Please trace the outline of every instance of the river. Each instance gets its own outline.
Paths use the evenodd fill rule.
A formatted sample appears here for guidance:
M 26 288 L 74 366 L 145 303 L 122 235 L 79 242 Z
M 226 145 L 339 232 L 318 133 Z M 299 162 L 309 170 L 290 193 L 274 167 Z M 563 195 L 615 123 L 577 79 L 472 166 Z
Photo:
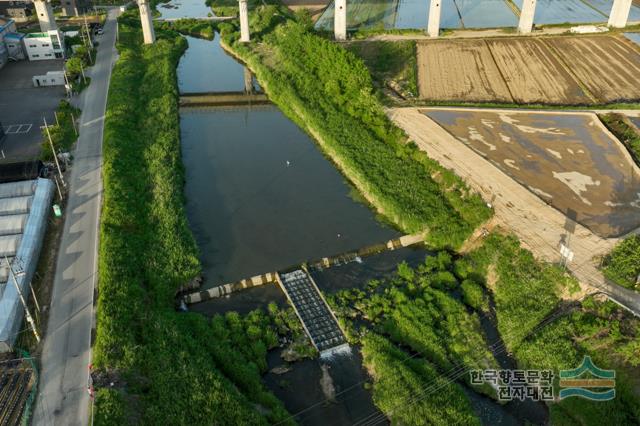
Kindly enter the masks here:
M 307 135 L 274 106 L 243 106 L 233 107 L 197 108 L 180 109 L 182 158 L 185 169 L 185 188 L 187 216 L 200 250 L 205 288 L 284 268 L 310 260 L 354 250 L 400 236 L 398 232 L 377 219 L 375 213 L 355 195 L 355 191 Z M 325 425 L 330 418 L 332 425 L 349 425 L 377 411 L 369 392 L 362 384 L 368 379 L 357 347 L 350 356 L 342 356 L 330 361 L 307 360 L 289 365 L 290 370 L 284 374 L 266 373 L 264 382 L 292 414 L 304 411 L 295 419 L 303 425 Z M 177 67 L 180 93 L 241 92 L 245 90 L 247 69 L 222 50 L 217 33 L 213 41 L 186 37 L 190 45 Z M 394 273 L 399 262 L 406 261 L 412 266 L 422 262 L 429 253 L 423 249 L 406 248 L 365 258 L 361 263 L 352 263 L 322 271 L 314 271 L 313 276 L 321 290 L 328 293 L 365 284 L 370 279 L 381 279 Z M 234 310 L 243 314 L 273 301 L 285 306 L 285 297 L 276 285 L 266 285 L 221 298 L 191 306 L 191 310 L 208 315 Z M 468 389 L 472 405 L 485 424 L 521 424 L 532 416 L 521 416 Z M 163 17 L 198 17 L 205 13 L 199 0 L 191 0 L 159 8 Z M 268 357 L 269 369 L 283 365 L 279 350 L 273 350 Z M 328 403 L 321 383 L 331 382 L 337 397 Z M 252 90 L 260 90 L 256 80 L 252 79 Z

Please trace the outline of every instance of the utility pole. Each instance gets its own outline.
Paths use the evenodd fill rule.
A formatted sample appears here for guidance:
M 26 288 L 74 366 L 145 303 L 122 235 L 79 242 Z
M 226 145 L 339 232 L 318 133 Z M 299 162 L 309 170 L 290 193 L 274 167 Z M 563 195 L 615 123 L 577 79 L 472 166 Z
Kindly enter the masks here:
M 5 260 L 9 268 L 10 276 L 10 280 L 12 279 L 15 286 L 24 309 L 27 320 L 31 327 L 34 335 L 38 343 L 40 343 L 40 337 L 38 332 L 36 326 L 35 322 L 32 316 L 17 282 L 12 266 L 7 257 L 5 255 Z M 21 273 L 24 274 L 24 272 Z
M 58 169 L 59 175 L 63 186 L 66 186 L 59 164 L 56 153 L 54 145 L 51 138 L 47 123 L 45 117 L 43 117 L 45 127 L 51 147 L 56 165 Z
M 91 48 L 93 48 L 93 44 L 89 30 L 86 17 L 86 11 L 83 15 L 85 26 L 85 28 L 87 35 Z
M 86 84 L 86 79 L 82 63 L 82 61 L 80 61 L 81 72 L 83 79 L 84 83 Z M 75 130 L 75 127 L 74 128 Z

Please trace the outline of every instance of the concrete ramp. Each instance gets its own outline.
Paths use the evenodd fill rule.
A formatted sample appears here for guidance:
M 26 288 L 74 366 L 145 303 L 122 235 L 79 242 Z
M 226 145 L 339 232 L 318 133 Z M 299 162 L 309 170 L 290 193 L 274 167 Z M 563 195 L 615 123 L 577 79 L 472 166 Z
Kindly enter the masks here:
M 342 350 L 348 350 L 348 345 L 344 334 L 338 323 L 336 318 L 309 273 L 304 268 L 285 273 L 278 273 L 277 282 L 291 303 L 304 328 L 321 357 L 329 356 Z

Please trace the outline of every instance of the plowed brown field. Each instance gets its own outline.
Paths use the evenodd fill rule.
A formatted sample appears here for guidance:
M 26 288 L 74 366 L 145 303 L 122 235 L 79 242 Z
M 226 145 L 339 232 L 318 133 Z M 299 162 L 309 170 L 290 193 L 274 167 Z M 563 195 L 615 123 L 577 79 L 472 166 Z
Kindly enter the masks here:
M 631 101 L 640 99 L 640 52 L 630 44 L 617 37 L 607 36 L 595 36 L 591 37 L 562 37 L 545 39 L 544 41 L 553 47 L 564 59 L 576 76 L 583 84 L 599 101 L 604 102 Z
M 581 104 L 591 103 L 591 99 L 585 94 L 576 81 L 565 69 L 561 63 L 541 39 L 504 39 L 487 41 L 496 62 L 516 103 Z
M 640 75 L 640 50 L 618 36 L 576 36 L 568 37 L 478 39 L 423 41 L 418 43 L 418 69 L 419 91 L 421 99 L 437 101 L 486 102 L 504 102 L 576 105 L 640 100 L 640 85 L 637 80 Z
M 486 102 L 494 101 L 505 102 L 512 102 L 513 100 L 484 40 L 453 40 L 449 41 L 437 41 L 417 44 L 418 77 L 419 93 L 421 98 L 440 101 L 453 101 Z

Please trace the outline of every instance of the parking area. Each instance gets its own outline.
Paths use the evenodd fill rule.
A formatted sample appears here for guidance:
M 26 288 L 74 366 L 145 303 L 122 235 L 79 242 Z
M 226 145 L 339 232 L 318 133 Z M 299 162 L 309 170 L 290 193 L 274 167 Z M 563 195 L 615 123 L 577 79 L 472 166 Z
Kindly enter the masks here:
M 45 87 L 33 87 L 32 76 L 41 75 L 49 71 L 62 71 L 63 61 L 59 60 L 29 62 L 31 61 L 10 62 L 4 68 L 0 69 L 0 121 L 6 136 L 0 144 L 0 162 L 10 162 L 38 157 L 40 153 L 40 145 L 42 140 L 41 129 L 44 116 L 48 123 L 55 123 L 54 112 L 60 100 L 66 96 L 63 86 Z

